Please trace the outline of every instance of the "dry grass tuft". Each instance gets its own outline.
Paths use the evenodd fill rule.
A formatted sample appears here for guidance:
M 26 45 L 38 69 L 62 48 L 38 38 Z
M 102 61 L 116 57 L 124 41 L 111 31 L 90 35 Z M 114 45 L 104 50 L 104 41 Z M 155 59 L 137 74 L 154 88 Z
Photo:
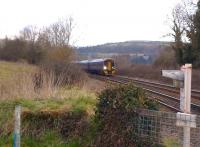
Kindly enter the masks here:
M 42 83 L 39 88 L 38 88 L 34 79 L 34 75 L 33 73 L 21 72 L 22 73 L 17 73 L 12 76 L 8 79 L 1 80 L 0 83 L 0 95 L 1 99 L 9 99 L 28 98 L 43 98 L 56 97 L 56 95 L 58 92 L 59 84 L 59 80 L 56 84 L 54 81 L 55 81 L 55 76 L 52 74 L 46 75 L 48 74 L 43 73 L 42 76 Z
M 0 61 L 0 100 L 15 99 L 25 98 L 28 99 L 34 99 L 34 98 L 38 99 L 55 98 L 60 98 L 65 97 L 64 87 L 70 87 L 79 86 L 79 87 L 83 86 L 87 78 L 86 74 L 85 74 L 79 69 L 71 67 L 68 71 L 68 73 L 65 73 L 57 74 L 53 71 L 50 70 L 49 72 L 39 69 L 35 66 L 32 66 L 28 64 L 18 63 L 6 62 Z

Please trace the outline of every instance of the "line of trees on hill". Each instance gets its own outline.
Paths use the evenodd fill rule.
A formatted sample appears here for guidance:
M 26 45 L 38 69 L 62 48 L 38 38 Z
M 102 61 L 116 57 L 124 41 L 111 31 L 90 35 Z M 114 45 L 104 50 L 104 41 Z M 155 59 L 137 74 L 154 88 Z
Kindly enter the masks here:
M 72 50 L 69 44 L 73 28 L 73 19 L 71 18 L 65 18 L 67 19 L 60 20 L 48 26 L 41 29 L 36 28 L 38 27 L 32 26 L 28 26 L 24 28 L 24 29 L 20 31 L 20 35 L 15 37 L 14 39 L 6 38 L 1 40 L 0 45 L 0 58 L 1 60 L 12 61 L 17 61 L 24 60 L 29 63 L 34 64 L 38 64 L 44 61 L 47 57 L 60 59 L 60 57 L 56 57 L 56 56 L 52 57 L 52 54 L 57 54 L 57 56 L 67 56 L 68 57 L 64 59 L 69 59 L 69 56 L 72 55 Z
M 171 23 L 172 21 L 171 28 L 172 32 L 171 34 L 174 38 L 175 43 L 173 44 L 173 48 L 175 52 L 176 62 L 180 65 L 187 63 L 192 63 L 194 67 L 200 67 L 200 0 L 198 0 L 197 4 L 195 4 L 191 1 L 183 1 L 174 8 L 172 12 L 172 18 Z

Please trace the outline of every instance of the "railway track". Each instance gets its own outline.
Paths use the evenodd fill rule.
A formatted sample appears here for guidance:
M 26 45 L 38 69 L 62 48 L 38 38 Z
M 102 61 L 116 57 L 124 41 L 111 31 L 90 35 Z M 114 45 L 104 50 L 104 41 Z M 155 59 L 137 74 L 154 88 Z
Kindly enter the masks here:
M 139 79 L 128 77 L 122 76 L 106 77 L 100 76 L 96 76 L 94 77 L 100 80 L 109 81 L 114 83 L 127 84 L 131 82 L 135 83 L 136 85 L 137 86 L 142 87 L 148 94 L 149 98 L 154 99 L 155 99 L 162 105 L 166 107 L 172 111 L 179 112 L 181 112 L 180 108 L 179 110 L 180 101 L 179 96 L 174 96 L 170 94 L 174 93 L 178 94 L 179 93 L 178 89 L 174 89 L 174 87 L 170 85 L 153 82 Z M 192 98 L 193 98 L 199 101 L 199 103 L 195 102 L 197 103 L 192 102 L 191 105 L 191 112 L 193 113 L 200 114 L 200 91 L 196 90 L 192 90 Z
M 118 78 L 126 79 L 133 82 L 144 86 L 145 85 L 160 89 L 171 92 L 176 93 L 180 94 L 178 93 L 180 93 L 179 89 L 178 89 L 171 85 L 167 84 L 166 84 L 155 82 L 150 81 L 142 79 L 129 77 L 125 76 L 120 76 L 116 75 L 118 76 L 114 76 Z M 199 100 L 200 103 L 200 90 L 198 90 L 192 89 L 191 92 L 191 97 L 194 99 Z

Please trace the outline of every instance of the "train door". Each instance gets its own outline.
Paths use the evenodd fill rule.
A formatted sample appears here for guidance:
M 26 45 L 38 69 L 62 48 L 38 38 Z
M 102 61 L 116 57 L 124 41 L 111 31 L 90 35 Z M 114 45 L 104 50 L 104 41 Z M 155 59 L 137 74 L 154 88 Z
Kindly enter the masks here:
M 108 74 L 112 74 L 112 71 L 114 64 L 112 60 L 106 60 L 104 63 L 104 64 L 106 68 L 106 70 Z
M 111 61 L 108 61 L 107 63 L 108 71 L 111 71 L 112 69 L 112 65 Z

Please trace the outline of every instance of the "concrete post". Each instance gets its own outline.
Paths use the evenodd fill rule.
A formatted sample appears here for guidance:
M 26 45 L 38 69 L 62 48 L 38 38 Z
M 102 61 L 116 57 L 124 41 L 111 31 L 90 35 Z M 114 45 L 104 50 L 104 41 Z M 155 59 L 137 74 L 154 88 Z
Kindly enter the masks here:
M 184 71 L 184 95 L 183 93 L 184 97 L 183 110 L 184 113 L 190 114 L 191 110 L 191 83 L 192 69 L 192 65 L 190 64 L 186 64 L 180 69 Z M 190 127 L 188 126 L 184 126 L 183 131 L 184 134 L 183 139 L 183 147 L 190 147 Z
M 192 65 L 190 64 L 186 64 L 180 68 L 182 69 L 180 70 L 162 70 L 162 75 L 166 77 L 170 78 L 174 80 L 178 80 L 179 81 L 180 89 L 180 108 L 183 113 L 178 112 L 177 115 L 177 123 L 176 121 L 177 126 L 179 126 L 183 127 L 183 147 L 190 147 L 190 129 L 191 127 L 195 128 L 196 126 L 196 115 L 194 115 L 190 114 L 191 108 L 191 85 L 192 69 Z M 195 120 L 192 123 L 191 119 Z
M 185 111 L 183 112 L 188 113 L 190 114 L 191 110 L 191 83 L 192 69 L 192 65 L 190 64 L 185 64 L 184 69 L 185 67 L 184 72 L 184 76 L 185 74 L 184 79 L 184 93 L 186 102 L 185 107 Z

